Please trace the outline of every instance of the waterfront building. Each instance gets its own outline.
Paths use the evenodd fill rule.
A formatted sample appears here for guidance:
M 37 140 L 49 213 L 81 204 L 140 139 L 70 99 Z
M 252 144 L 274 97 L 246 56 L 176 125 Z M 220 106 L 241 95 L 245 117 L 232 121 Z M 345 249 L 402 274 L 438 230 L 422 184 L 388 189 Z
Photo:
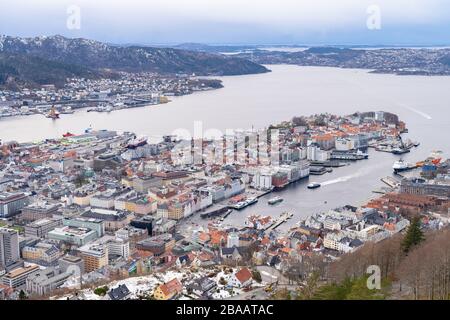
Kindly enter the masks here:
M 450 198 L 450 183 L 444 184 L 430 183 L 423 179 L 402 179 L 400 186 L 400 193 L 415 195 L 429 195 L 441 197 L 445 197 Z
M 320 149 L 320 147 L 316 144 L 310 144 L 307 148 L 307 159 L 311 161 L 316 161 L 323 162 L 329 160 L 330 156 L 330 153 L 324 150 Z
M 355 149 L 355 144 L 353 139 L 347 138 L 337 138 L 335 144 L 335 149 L 338 151 L 349 151 Z

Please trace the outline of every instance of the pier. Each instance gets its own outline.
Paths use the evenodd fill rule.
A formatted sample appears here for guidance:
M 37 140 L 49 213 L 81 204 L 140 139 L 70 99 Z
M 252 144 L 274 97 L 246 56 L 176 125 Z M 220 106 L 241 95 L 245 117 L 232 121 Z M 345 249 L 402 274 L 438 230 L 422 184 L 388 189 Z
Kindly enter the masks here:
M 269 227 L 264 230 L 264 231 L 269 232 L 277 228 L 288 220 L 293 217 L 293 213 L 285 212 L 281 214 L 279 218 L 272 223 Z
M 396 188 L 399 186 L 400 182 L 392 177 L 388 176 L 384 178 L 379 179 L 381 180 L 381 181 L 390 187 L 395 189 Z

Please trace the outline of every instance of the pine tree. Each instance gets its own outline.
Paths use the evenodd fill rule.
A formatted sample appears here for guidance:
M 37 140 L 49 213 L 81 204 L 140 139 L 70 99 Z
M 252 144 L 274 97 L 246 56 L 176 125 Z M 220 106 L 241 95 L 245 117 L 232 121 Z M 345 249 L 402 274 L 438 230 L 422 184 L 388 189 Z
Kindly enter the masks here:
M 411 222 L 411 223 L 403 240 L 402 244 L 403 252 L 408 253 L 412 247 L 418 244 L 424 240 L 424 235 L 420 228 L 421 224 L 420 219 L 420 217 L 414 217 Z
M 24 300 L 28 298 L 27 297 L 26 293 L 22 290 L 20 290 L 19 294 L 19 298 L 20 300 Z

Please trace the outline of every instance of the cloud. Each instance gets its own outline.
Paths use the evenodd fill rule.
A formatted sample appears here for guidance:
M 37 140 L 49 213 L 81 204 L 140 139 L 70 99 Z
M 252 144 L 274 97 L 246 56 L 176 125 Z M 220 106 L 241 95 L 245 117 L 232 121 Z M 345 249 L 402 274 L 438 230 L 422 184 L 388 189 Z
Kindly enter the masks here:
M 2 0 L 2 10 L 0 10 L 0 32 L 19 35 L 50 34 L 58 33 L 68 35 L 93 37 L 102 40 L 121 42 L 172 42 L 189 41 L 220 42 L 248 42 L 269 41 L 276 39 L 299 41 L 320 37 L 328 41 L 351 38 L 349 33 L 366 34 L 367 8 L 371 5 L 378 5 L 381 11 L 383 35 L 388 38 L 394 35 L 398 38 L 400 29 L 403 40 L 409 36 L 413 39 L 417 28 L 424 27 L 428 30 L 435 28 L 436 36 L 442 38 L 442 29 L 448 27 L 450 19 L 450 2 L 445 0 L 257 0 L 130 0 L 126 1 L 110 0 L 32 0 Z M 78 32 L 65 30 L 66 8 L 74 4 L 80 6 L 82 14 L 82 29 Z

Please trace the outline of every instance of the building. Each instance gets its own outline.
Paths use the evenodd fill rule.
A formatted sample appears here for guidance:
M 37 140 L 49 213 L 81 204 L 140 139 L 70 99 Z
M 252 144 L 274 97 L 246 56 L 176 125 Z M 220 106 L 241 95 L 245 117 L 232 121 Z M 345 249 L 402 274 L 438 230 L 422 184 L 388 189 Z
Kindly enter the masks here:
M 149 235 L 147 229 L 141 229 L 130 226 L 119 230 L 115 233 L 116 238 L 122 239 L 127 241 L 129 242 L 130 252 L 133 253 L 136 251 L 136 245 L 138 242 L 148 238 Z
M 238 247 L 239 245 L 239 234 L 235 233 L 236 232 L 232 232 L 228 234 L 227 241 L 227 247 L 229 248 Z
M 162 184 L 162 179 L 158 177 L 149 176 L 146 176 L 142 177 L 138 177 L 134 179 L 133 180 L 132 184 L 134 189 L 138 192 L 145 193 L 147 193 L 150 188 L 156 187 L 160 187 Z
M 2 283 L 7 286 L 15 289 L 26 284 L 26 280 L 30 274 L 40 269 L 37 265 L 34 265 L 32 266 L 21 267 L 13 270 L 6 274 L 2 279 Z
M 326 234 L 324 238 L 324 243 L 323 243 L 325 248 L 333 250 L 339 250 L 341 246 L 340 242 L 341 240 L 344 236 L 340 233 L 334 233 L 330 232 Z
M 353 139 L 345 138 L 337 138 L 335 144 L 335 149 L 338 151 L 349 151 L 355 149 L 355 144 Z
M 50 218 L 59 211 L 59 205 L 55 204 L 50 204 L 43 202 L 37 202 L 27 206 L 22 209 L 22 212 L 19 217 L 20 220 L 25 221 L 31 222 L 37 220 L 45 218 Z
M 44 218 L 35 221 L 25 226 L 25 235 L 28 236 L 33 237 L 42 238 L 46 237 L 48 233 L 57 227 L 61 226 L 62 224 L 62 219 L 60 218 Z
M 161 256 L 165 252 L 172 249 L 175 244 L 175 240 L 171 234 L 160 234 L 162 235 L 155 236 L 141 241 L 136 244 L 136 249 L 146 251 L 152 252 L 154 256 Z
M 64 218 L 63 221 L 63 225 L 72 227 L 89 229 L 95 231 L 97 235 L 97 237 L 102 237 L 105 233 L 105 226 L 103 221 L 99 219 L 82 217 L 78 217 L 76 218 Z
M 89 273 L 90 272 L 97 270 L 109 264 L 108 255 L 108 246 L 101 244 L 88 244 L 83 246 L 78 249 L 81 258 L 83 259 L 84 263 L 85 272 Z
M 56 240 L 76 245 L 78 246 L 82 246 L 98 238 L 98 233 L 94 230 L 82 227 L 63 226 L 56 228 L 48 233 L 48 238 L 52 240 Z
M 445 197 L 450 198 L 450 184 L 434 184 L 428 183 L 423 179 L 402 179 L 400 186 L 400 193 L 410 194 L 415 195 L 431 195 L 441 197 Z
M 53 268 L 48 268 L 46 269 L 37 271 L 29 275 L 26 279 L 26 289 L 28 293 L 40 295 L 45 295 L 64 284 L 67 279 L 72 276 L 72 273 L 64 272 L 60 272 Z
M 60 251 L 55 245 L 48 243 L 43 242 L 39 242 L 33 245 L 29 245 L 25 246 L 22 250 L 22 255 L 23 259 L 32 262 L 42 265 L 47 266 L 56 265 L 58 260 L 61 255 Z
M 19 239 L 18 232 L 14 230 L 5 228 L 0 228 L 0 266 L 5 268 L 15 263 L 20 260 L 19 245 Z
M 208 296 L 217 288 L 217 284 L 216 281 L 206 276 L 195 280 L 187 286 L 193 293 L 199 296 Z
M 330 156 L 329 152 L 322 150 L 319 146 L 315 144 L 312 144 L 307 147 L 307 159 L 311 161 L 315 161 L 322 162 L 329 160 Z
M 160 300 L 168 300 L 173 298 L 182 292 L 183 287 L 182 286 L 178 279 L 175 278 L 170 281 L 157 287 L 154 293 L 154 295 L 155 299 Z
M 27 206 L 29 201 L 28 196 L 22 193 L 14 193 L 4 192 L 0 194 L 0 217 L 7 218 L 19 213 L 25 206 Z
M 65 256 L 59 259 L 58 262 L 59 267 L 62 272 L 66 272 L 75 273 L 79 271 L 80 275 L 84 273 L 84 260 L 81 258 L 76 256 L 70 255 L 65 255 Z
M 128 288 L 125 284 L 122 284 L 115 288 L 110 290 L 107 294 L 106 298 L 110 300 L 128 300 L 131 294 L 131 293 Z
M 244 267 L 234 274 L 230 279 L 229 284 L 232 286 L 241 288 L 250 286 L 252 283 L 252 275 L 251 271 L 247 268 Z
M 313 137 L 313 141 L 323 150 L 330 150 L 334 148 L 335 146 L 335 138 L 333 135 L 329 134 L 323 134 Z
M 92 245 L 97 245 L 104 246 L 108 248 L 108 254 L 109 258 L 116 256 L 123 257 L 124 259 L 128 259 L 130 255 L 130 248 L 129 241 L 124 239 L 108 235 L 106 235 L 101 238 L 98 239 L 93 242 L 92 241 Z
M 144 216 L 144 217 L 133 219 L 130 223 L 131 226 L 139 229 L 143 229 L 147 230 L 148 234 L 151 235 L 152 235 L 153 230 L 153 226 L 155 222 L 155 219 L 151 216 Z
M 123 211 L 103 209 L 97 208 L 93 208 L 83 213 L 81 217 L 88 218 L 92 218 L 104 221 L 105 231 L 116 231 L 128 225 L 134 216 L 127 212 Z
M 90 201 L 90 206 L 97 208 L 109 209 L 113 209 L 114 207 L 115 198 L 118 196 L 117 192 L 114 190 L 111 190 L 91 196 Z

